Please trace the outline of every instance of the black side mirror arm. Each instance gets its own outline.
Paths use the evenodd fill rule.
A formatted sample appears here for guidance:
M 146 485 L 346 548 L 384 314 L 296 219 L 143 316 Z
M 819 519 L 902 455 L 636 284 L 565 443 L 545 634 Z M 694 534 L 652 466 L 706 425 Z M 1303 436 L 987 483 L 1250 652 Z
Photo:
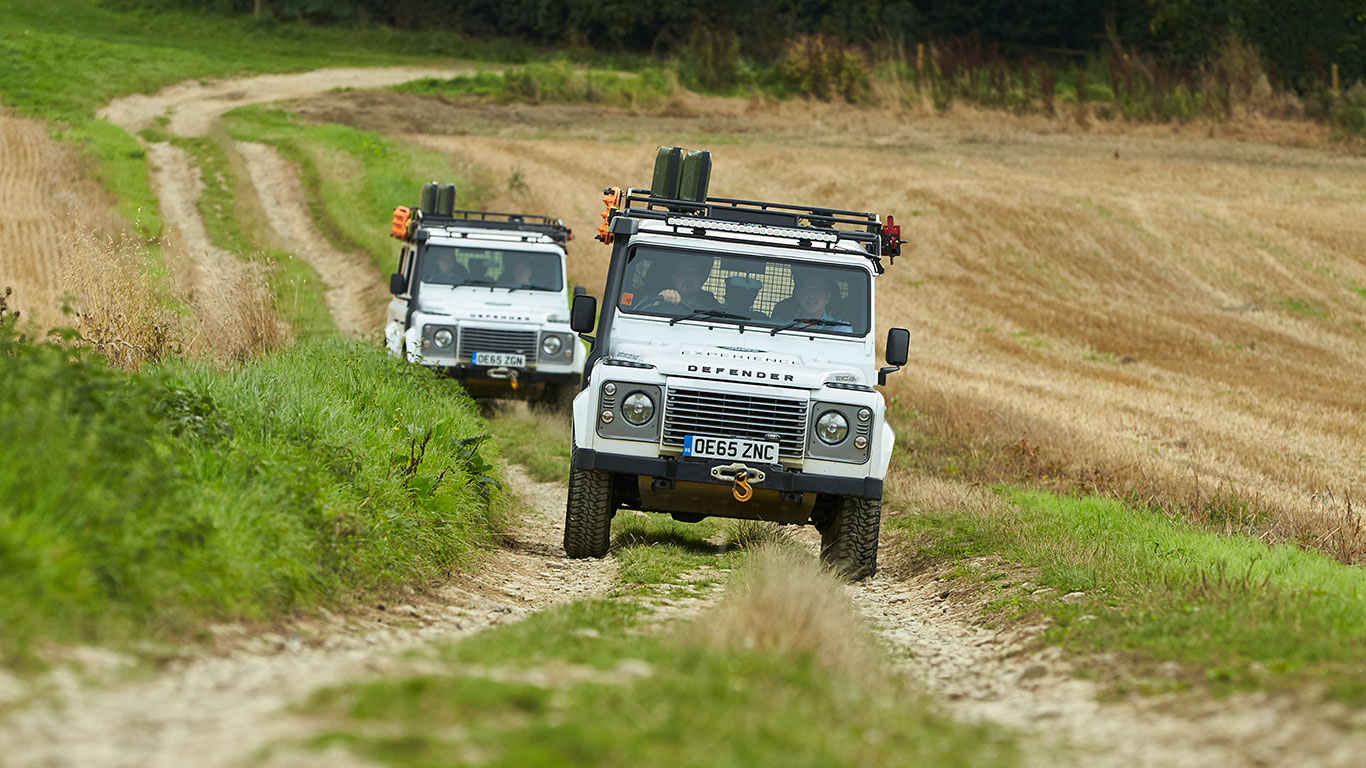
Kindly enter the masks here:
M 878 386 L 885 386 L 888 375 L 900 371 L 903 366 L 889 366 L 880 368 L 878 374 Z

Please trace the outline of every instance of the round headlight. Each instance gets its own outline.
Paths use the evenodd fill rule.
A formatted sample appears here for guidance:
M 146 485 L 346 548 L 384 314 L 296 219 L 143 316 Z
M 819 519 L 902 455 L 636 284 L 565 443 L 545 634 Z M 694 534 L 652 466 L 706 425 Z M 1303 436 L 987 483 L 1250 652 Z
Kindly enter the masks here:
M 444 348 L 450 347 L 453 342 L 454 337 L 451 331 L 443 328 L 436 331 L 432 337 L 437 347 Z
M 548 356 L 552 356 L 558 353 L 563 348 L 563 343 L 560 337 L 556 335 L 546 335 L 541 342 L 541 349 L 544 354 Z
M 643 425 L 651 419 L 655 406 L 651 398 L 642 391 L 634 391 L 626 396 L 622 404 L 621 409 L 624 418 L 631 424 L 637 426 Z
M 840 444 L 847 436 L 849 429 L 848 421 L 843 414 L 833 410 L 824 412 L 818 419 L 816 425 L 816 434 L 821 441 L 832 446 Z

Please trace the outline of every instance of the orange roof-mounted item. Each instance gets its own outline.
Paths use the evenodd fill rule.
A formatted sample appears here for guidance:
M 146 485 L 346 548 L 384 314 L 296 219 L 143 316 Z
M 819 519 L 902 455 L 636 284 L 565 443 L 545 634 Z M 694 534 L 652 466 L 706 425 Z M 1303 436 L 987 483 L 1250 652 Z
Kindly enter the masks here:
M 619 206 L 622 198 L 622 191 L 620 187 L 604 188 L 602 200 L 607 207 L 600 215 L 604 221 L 597 226 L 598 235 L 594 238 L 608 245 L 613 241 L 609 226 L 611 211 Z
M 412 212 L 411 209 L 405 206 L 398 206 L 394 209 L 390 232 L 392 237 L 399 239 L 407 239 L 408 235 L 408 230 Z

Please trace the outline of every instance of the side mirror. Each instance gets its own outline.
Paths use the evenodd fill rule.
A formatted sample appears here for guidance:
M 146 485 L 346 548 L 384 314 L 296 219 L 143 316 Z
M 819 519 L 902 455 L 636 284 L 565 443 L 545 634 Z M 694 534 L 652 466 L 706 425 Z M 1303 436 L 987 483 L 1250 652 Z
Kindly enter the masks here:
M 575 286 L 573 289 L 573 296 L 578 297 L 576 296 L 586 295 L 586 288 L 583 286 Z
M 910 333 L 906 328 L 893 328 L 888 331 L 886 347 L 886 360 L 889 365 L 900 367 L 907 363 L 909 353 Z
M 403 293 L 406 289 L 406 282 L 402 273 L 396 272 L 391 274 L 389 286 L 390 292 L 395 295 Z
M 910 335 L 908 330 L 904 328 L 891 328 L 888 332 L 886 347 L 886 360 L 890 366 L 881 368 L 878 373 L 878 386 L 886 385 L 886 379 L 889 374 L 896 372 L 908 362 Z
M 595 325 L 597 317 L 597 301 L 595 297 L 584 294 L 574 295 L 571 307 L 570 325 L 573 331 L 580 334 L 585 334 L 591 332 Z

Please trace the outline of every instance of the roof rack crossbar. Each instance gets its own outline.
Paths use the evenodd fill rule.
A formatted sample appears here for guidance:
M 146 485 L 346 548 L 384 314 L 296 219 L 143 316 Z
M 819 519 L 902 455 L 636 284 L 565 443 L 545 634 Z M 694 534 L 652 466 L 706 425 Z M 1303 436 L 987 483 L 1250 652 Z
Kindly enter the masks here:
M 807 227 L 838 232 L 842 235 L 852 231 L 837 229 L 837 225 L 844 225 L 860 229 L 870 234 L 878 235 L 881 231 L 881 222 L 877 214 L 873 213 L 727 198 L 708 198 L 702 203 L 650 196 L 649 190 L 630 189 L 623 202 L 623 209 L 629 208 L 639 212 L 641 205 L 647 209 L 662 208 L 673 214 L 692 213 L 706 217 L 712 217 L 728 210 L 766 212 L 791 215 L 795 218 L 791 228 Z M 812 223 L 804 225 L 796 222 L 802 218 Z M 826 225 L 817 228 L 816 223 Z
M 706 225 L 707 220 L 736 221 L 786 231 L 780 236 L 796 241 L 803 247 L 821 247 L 825 250 L 834 250 L 829 238 L 833 235 L 836 241 L 858 242 L 879 273 L 881 272 L 882 225 L 878 216 L 873 213 L 729 198 L 708 198 L 701 203 L 653 196 L 648 189 L 628 189 L 616 214 L 664 222 L 670 225 L 677 236 L 700 237 L 719 242 L 750 244 L 754 241 L 728 236 Z M 782 219 L 768 219 L 742 215 L 746 212 L 769 213 Z M 687 218 L 697 216 L 698 222 L 677 223 L 679 218 Z M 840 229 L 841 225 L 854 229 Z M 803 237 L 808 232 L 811 238 Z
M 540 215 L 468 210 L 454 210 L 451 216 L 442 215 L 421 211 L 421 223 L 423 227 L 431 228 L 448 227 L 461 227 L 483 229 L 509 230 L 545 234 L 563 247 L 570 236 L 570 231 L 561 220 Z

